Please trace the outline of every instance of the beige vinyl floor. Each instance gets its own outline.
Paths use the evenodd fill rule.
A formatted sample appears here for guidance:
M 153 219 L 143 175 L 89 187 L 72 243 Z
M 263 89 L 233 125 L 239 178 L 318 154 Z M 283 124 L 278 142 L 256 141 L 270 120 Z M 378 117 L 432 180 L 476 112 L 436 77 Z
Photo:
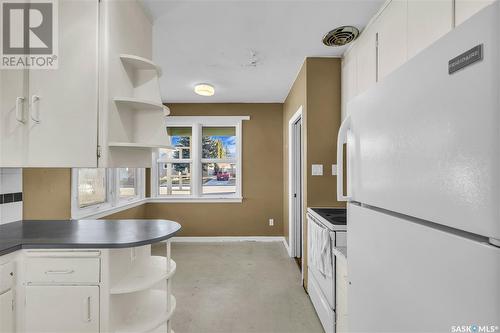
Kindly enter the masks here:
M 173 293 L 177 299 L 177 308 L 173 318 L 173 328 L 176 333 L 217 333 L 221 332 L 242 333 L 250 332 L 257 333 L 285 332 L 308 333 L 323 332 L 320 322 L 308 297 L 301 285 L 300 272 L 296 263 L 288 256 L 282 242 L 237 242 L 235 243 L 172 243 L 172 257 L 177 263 L 177 271 L 173 281 Z M 164 254 L 164 249 L 157 245 L 152 251 L 157 254 Z

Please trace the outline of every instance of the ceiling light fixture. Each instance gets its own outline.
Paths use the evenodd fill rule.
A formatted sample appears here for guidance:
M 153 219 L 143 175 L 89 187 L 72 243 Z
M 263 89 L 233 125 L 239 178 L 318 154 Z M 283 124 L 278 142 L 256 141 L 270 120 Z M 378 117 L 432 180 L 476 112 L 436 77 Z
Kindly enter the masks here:
M 195 93 L 201 96 L 212 96 L 215 94 L 215 90 L 214 86 L 211 85 L 206 83 L 203 83 L 195 85 L 194 90 Z

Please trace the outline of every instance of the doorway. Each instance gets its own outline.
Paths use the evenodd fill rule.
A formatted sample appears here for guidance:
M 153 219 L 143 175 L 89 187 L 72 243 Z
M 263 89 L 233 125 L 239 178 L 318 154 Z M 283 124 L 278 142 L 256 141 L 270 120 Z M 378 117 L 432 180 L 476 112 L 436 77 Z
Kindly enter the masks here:
M 289 122 L 289 211 L 289 255 L 296 260 L 302 272 L 303 238 L 303 150 L 302 106 L 300 107 L 296 113 L 291 118 Z

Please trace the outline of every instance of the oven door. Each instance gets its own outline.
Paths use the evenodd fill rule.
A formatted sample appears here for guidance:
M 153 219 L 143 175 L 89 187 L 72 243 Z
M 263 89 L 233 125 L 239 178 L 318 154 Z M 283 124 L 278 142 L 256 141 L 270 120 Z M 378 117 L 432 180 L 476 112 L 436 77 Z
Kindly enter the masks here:
M 332 271 L 333 273 L 331 277 L 326 276 L 321 272 L 313 265 L 308 264 L 308 268 L 309 278 L 314 278 L 317 286 L 332 310 L 336 309 L 335 308 L 335 258 L 333 257 L 332 260 Z M 308 214 L 307 216 L 308 220 L 308 263 L 312 262 L 311 257 L 310 259 L 312 241 L 311 238 L 311 228 L 313 223 L 323 229 L 328 229 L 325 225 L 318 221 L 312 216 Z M 335 232 L 330 231 L 330 245 L 331 247 L 335 246 Z M 332 252 L 330 251 L 331 255 L 333 256 Z

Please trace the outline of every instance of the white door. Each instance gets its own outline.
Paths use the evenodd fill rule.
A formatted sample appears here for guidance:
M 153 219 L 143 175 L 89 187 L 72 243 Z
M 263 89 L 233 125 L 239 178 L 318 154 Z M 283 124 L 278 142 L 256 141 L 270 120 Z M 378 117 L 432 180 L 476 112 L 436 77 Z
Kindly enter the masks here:
M 348 265 L 348 278 L 350 282 L 348 292 L 349 330 L 353 332 L 453 332 L 452 327 L 460 325 L 500 326 L 500 248 L 490 245 L 480 238 L 466 236 L 462 233 L 452 233 L 395 216 L 349 204 L 347 240 L 349 250 Z
M 41 332 L 62 333 L 82 333 L 99 332 L 99 287 L 95 286 L 28 286 L 26 289 L 25 322 L 26 332 L 35 333 Z
M 500 241 L 500 211 L 497 207 L 500 200 L 500 156 L 498 148 L 500 137 L 500 101 L 499 97 L 500 77 L 500 64 L 498 31 L 500 31 L 500 3 L 496 3 L 496 10 L 483 11 L 443 37 L 439 41 L 411 59 L 397 71 L 349 103 L 350 118 L 342 125 L 350 127 L 348 188 L 354 201 L 415 217 L 492 238 Z M 452 74 L 448 75 L 448 61 L 479 44 L 484 44 L 483 60 Z
M 28 130 L 28 112 L 27 89 L 27 71 L 23 70 L 18 70 L 11 69 L 7 70 L 0 70 L 0 167 L 11 167 L 24 165 L 27 160 Z
M 62 167 L 68 166 L 75 167 L 96 167 L 97 163 L 98 65 L 98 0 L 78 0 L 74 1 L 64 0 L 58 2 L 59 18 L 59 68 L 54 70 L 30 70 L 29 102 L 31 103 L 31 116 L 41 122 L 38 123 L 30 118 L 29 126 L 29 165 L 33 166 Z
M 292 255 L 296 258 L 302 258 L 303 234 L 303 226 L 302 189 L 302 122 L 301 111 L 299 111 L 300 115 L 291 121 L 289 125 L 290 137 L 290 147 L 289 151 L 290 157 L 289 161 L 290 185 L 289 193 L 290 199 L 290 213 L 291 233 L 289 237 L 293 238 L 292 245 Z
M 14 311 L 13 294 L 12 290 L 10 290 L 0 295 L 0 333 L 14 333 Z

